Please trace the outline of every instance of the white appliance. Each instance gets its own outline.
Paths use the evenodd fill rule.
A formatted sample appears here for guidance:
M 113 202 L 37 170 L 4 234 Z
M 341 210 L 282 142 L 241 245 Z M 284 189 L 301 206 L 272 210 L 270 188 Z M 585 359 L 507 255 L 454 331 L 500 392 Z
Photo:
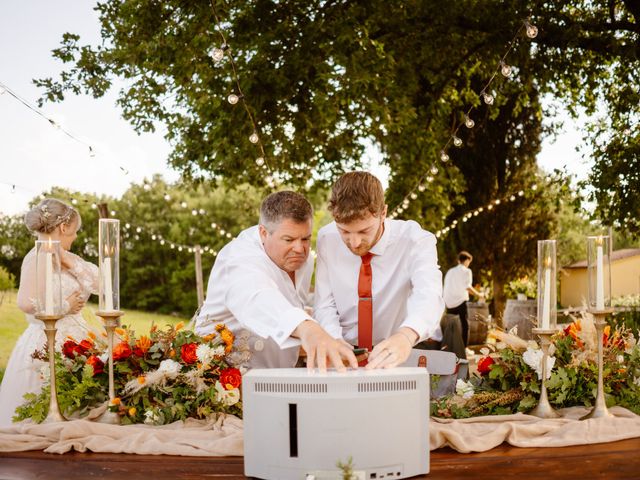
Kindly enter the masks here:
M 332 371 L 323 374 L 302 369 L 252 369 L 243 378 L 244 460 L 245 475 L 264 479 L 291 480 L 321 480 L 342 478 L 337 462 L 346 463 L 350 457 L 357 479 L 399 479 L 429 473 L 429 376 L 426 368 L 397 368 L 386 370 L 354 370 L 343 373 Z

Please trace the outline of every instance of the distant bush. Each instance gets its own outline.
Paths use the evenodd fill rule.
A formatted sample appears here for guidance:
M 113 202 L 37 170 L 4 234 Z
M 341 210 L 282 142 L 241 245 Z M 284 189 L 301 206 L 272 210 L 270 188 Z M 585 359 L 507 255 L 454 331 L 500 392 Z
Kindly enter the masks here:
M 2 305 L 5 296 L 7 291 L 15 288 L 15 277 L 3 267 L 0 265 L 0 305 Z

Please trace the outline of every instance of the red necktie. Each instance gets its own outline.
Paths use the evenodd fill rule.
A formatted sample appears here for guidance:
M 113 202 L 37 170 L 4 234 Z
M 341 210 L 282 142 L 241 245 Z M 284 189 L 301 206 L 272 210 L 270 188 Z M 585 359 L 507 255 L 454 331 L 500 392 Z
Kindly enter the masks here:
M 370 352 L 372 349 L 372 322 L 373 318 L 372 311 L 372 271 L 371 266 L 372 252 L 361 256 L 362 263 L 360 269 L 358 281 L 358 346 L 361 348 L 367 348 Z

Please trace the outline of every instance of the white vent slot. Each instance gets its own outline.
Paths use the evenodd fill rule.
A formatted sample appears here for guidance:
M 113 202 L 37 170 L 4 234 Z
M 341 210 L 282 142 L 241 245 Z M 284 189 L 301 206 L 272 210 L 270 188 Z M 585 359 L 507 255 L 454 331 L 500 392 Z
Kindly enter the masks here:
M 358 393 L 379 392 L 385 392 L 406 391 L 417 390 L 417 383 L 414 379 L 410 381 L 391 381 L 369 382 L 362 382 L 358 383 Z
M 327 393 L 328 388 L 326 383 L 284 383 L 258 382 L 254 384 L 254 391 L 262 393 L 297 393 L 316 394 Z

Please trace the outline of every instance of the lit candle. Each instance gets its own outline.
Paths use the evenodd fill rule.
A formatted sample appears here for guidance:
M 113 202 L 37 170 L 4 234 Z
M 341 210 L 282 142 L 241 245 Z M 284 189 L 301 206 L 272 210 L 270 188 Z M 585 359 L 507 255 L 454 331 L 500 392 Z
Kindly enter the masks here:
M 54 311 L 53 292 L 53 246 L 51 238 L 49 238 L 48 248 L 47 248 L 45 260 L 45 315 L 53 315 Z
M 597 254 L 596 265 L 596 310 L 600 311 L 604 310 L 604 283 L 603 274 L 604 270 L 603 263 L 603 240 L 601 236 L 596 239 L 596 250 Z
M 103 258 L 102 269 L 102 274 L 104 289 L 103 296 L 104 294 L 104 311 L 114 311 L 113 302 L 112 277 L 111 262 L 111 258 L 108 254 L 108 247 L 105 246 L 105 257 Z
M 550 293 L 551 285 L 551 259 L 547 257 L 545 261 L 544 278 L 544 287 L 543 298 L 541 326 L 542 329 L 550 329 L 550 309 L 551 297 Z

